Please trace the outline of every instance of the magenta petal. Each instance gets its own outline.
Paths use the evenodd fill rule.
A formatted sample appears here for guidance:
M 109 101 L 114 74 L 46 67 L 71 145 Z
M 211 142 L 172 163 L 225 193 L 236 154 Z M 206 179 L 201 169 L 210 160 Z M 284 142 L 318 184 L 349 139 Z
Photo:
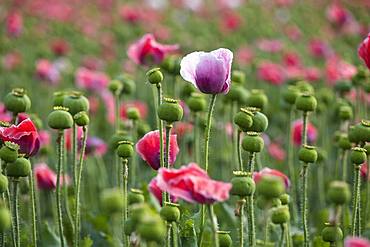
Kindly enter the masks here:
M 200 60 L 200 57 L 206 53 L 204 52 L 194 52 L 185 56 L 181 61 L 180 65 L 181 69 L 180 70 L 180 74 L 183 78 L 185 80 L 191 83 L 196 87 L 197 87 L 196 80 L 196 69 L 198 64 Z

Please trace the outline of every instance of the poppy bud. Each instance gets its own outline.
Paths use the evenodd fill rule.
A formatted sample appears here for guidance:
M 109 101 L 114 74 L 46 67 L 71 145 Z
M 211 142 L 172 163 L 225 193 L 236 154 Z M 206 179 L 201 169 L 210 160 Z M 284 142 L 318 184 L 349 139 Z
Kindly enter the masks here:
M 154 84 L 158 84 L 162 82 L 164 78 L 162 72 L 161 73 L 160 68 L 154 68 L 150 70 L 146 73 L 146 75 L 148 79 L 149 83 Z
M 119 80 L 113 80 L 109 83 L 108 87 L 109 91 L 114 95 L 119 95 L 121 93 L 123 86 L 122 82 Z
M 290 202 L 290 198 L 289 194 L 285 193 L 286 194 L 282 194 L 279 198 L 280 200 L 282 205 L 288 205 Z
M 252 118 L 253 119 L 253 123 L 249 130 L 250 131 L 259 132 L 264 132 L 268 127 L 268 119 L 265 114 L 264 114 L 260 112 L 255 112 Z
M 271 199 L 280 197 L 284 192 L 285 191 L 285 187 L 283 182 L 281 178 L 276 177 L 272 176 L 263 176 L 259 182 L 258 182 L 256 187 L 257 193 L 263 196 L 267 199 Z
M 352 83 L 349 81 L 340 81 L 336 82 L 336 83 L 334 87 L 335 91 L 336 91 L 341 95 L 343 95 L 349 92 L 352 88 Z
M 29 160 L 25 158 L 21 157 L 19 158 L 17 158 L 14 162 L 10 163 L 7 164 L 6 168 L 7 176 L 19 178 L 18 177 L 28 177 L 31 171 L 31 164 Z
M 166 233 L 166 228 L 164 222 L 158 217 L 153 217 L 153 216 L 143 222 L 140 223 L 137 228 L 137 231 L 141 238 L 148 242 L 154 241 L 155 242 L 159 243 L 163 242 L 163 239 L 165 239 Z
M 79 92 L 75 91 L 73 92 L 72 92 L 64 98 L 63 106 L 66 107 L 71 114 L 73 116 L 78 113 L 82 111 L 88 112 L 89 108 L 89 103 L 88 99 Z
M 312 94 L 314 93 L 314 89 L 312 85 L 306 81 L 298 81 L 296 84 L 297 89 L 302 93 L 308 93 Z
M 268 103 L 268 99 L 265 93 L 261 90 L 253 89 L 250 94 L 246 101 L 246 104 L 247 106 L 259 108 L 259 109 L 264 110 Z
M 66 95 L 67 94 L 63 91 L 58 91 L 60 92 L 54 92 L 53 97 L 53 107 L 58 106 L 63 106 L 64 99 Z
M 322 231 L 322 239 L 326 242 L 335 242 L 339 241 L 343 239 L 343 233 L 340 227 L 335 225 L 327 225 Z
M 75 123 L 79 126 L 86 126 L 88 125 L 90 120 L 88 115 L 87 113 L 83 111 L 78 113 L 73 116 Z
M 133 156 L 134 152 L 133 143 L 129 141 L 125 140 L 127 141 L 120 141 L 118 144 L 117 151 L 117 155 L 122 158 L 125 159 L 127 159 Z
M 118 148 L 119 144 L 120 141 L 124 141 L 131 140 L 130 136 L 127 133 L 127 132 L 119 130 L 119 131 L 112 135 L 109 141 L 109 148 L 112 150 L 116 150 Z
M 241 108 L 239 112 L 234 116 L 234 122 L 242 131 L 246 132 L 252 126 L 253 122 L 253 113 L 244 108 Z
M 282 95 L 285 102 L 290 105 L 294 105 L 296 100 L 296 99 L 300 93 L 298 89 L 294 86 L 289 86 L 284 90 Z
M 242 147 L 244 150 L 252 153 L 252 152 L 256 153 L 261 152 L 264 146 L 264 141 L 262 137 L 260 137 L 258 133 L 254 132 L 247 132 L 247 134 L 243 139 L 242 143 Z
M 120 213 L 124 207 L 122 195 L 119 189 L 115 188 L 111 188 L 113 189 L 107 189 L 103 191 L 100 198 L 100 202 L 102 207 L 106 213 L 111 214 L 116 213 Z
M 233 195 L 235 195 L 241 197 L 245 197 L 253 195 L 256 186 L 254 181 L 247 173 L 239 172 L 234 172 L 235 177 L 233 177 L 231 181 L 232 187 L 231 191 L 229 192 Z
M 290 220 L 290 216 L 289 209 L 287 206 L 280 206 L 278 207 L 277 207 L 272 210 L 271 219 L 272 223 L 281 225 L 289 221 Z
M 358 147 L 353 147 L 350 156 L 352 163 L 359 165 L 363 164 L 367 159 L 366 149 Z
M 349 140 L 348 136 L 345 134 L 341 134 L 339 137 L 338 144 L 339 148 L 344 149 L 342 150 L 347 150 L 351 149 L 352 145 L 350 141 Z
M 364 120 L 362 120 L 360 124 L 355 125 L 354 132 L 355 130 L 355 135 L 360 137 L 360 141 L 365 142 L 369 142 L 370 140 L 370 121 Z
M 54 111 L 53 111 L 49 114 L 47 119 L 49 127 L 53 129 L 57 129 L 61 130 L 71 128 L 73 125 L 73 119 L 70 113 L 68 112 L 66 108 L 62 107 L 54 107 Z
M 207 103 L 203 95 L 198 93 L 191 93 L 191 95 L 187 100 L 187 104 L 189 108 L 192 112 L 200 112 L 205 110 L 207 106 Z
M 347 105 L 342 105 L 344 106 L 340 106 L 339 111 L 339 115 L 340 119 L 346 121 L 344 120 L 349 120 L 353 118 L 353 112 L 352 107 Z
M 6 141 L 2 147 L 0 149 L 0 159 L 7 163 L 14 162 L 18 157 L 19 144 L 18 146 L 17 144 L 7 141 Z
M 232 239 L 229 233 L 230 232 L 224 231 L 217 231 L 217 233 L 219 244 L 220 247 L 231 247 L 232 245 Z
M 135 107 L 129 107 L 127 110 L 127 115 L 128 119 L 136 121 L 135 120 L 141 119 L 140 118 L 140 114 L 139 110 Z
M 240 104 L 240 105 L 246 102 L 247 99 L 249 95 L 249 93 L 242 85 L 236 84 L 232 84 L 228 93 L 226 96 L 226 99 L 232 102 L 236 102 Z
M 179 221 L 180 217 L 180 213 L 179 206 L 178 204 L 170 203 L 165 203 L 165 205 L 161 208 L 160 213 L 161 218 L 166 221 L 169 222 L 175 222 Z
M 300 148 L 300 149 L 298 154 L 299 160 L 305 163 L 315 163 L 317 160 L 318 156 L 316 148 L 314 146 L 304 145 Z
M 245 83 L 245 79 L 246 77 L 244 72 L 237 70 L 233 70 L 232 73 L 232 82 L 238 83 L 239 84 L 243 84 Z
M 359 134 L 360 134 L 359 131 L 356 131 L 356 127 L 358 126 L 352 126 L 354 125 L 350 126 L 349 125 L 348 133 L 348 137 L 350 142 L 353 143 L 358 143 L 360 142 L 362 138 Z
M 128 204 L 130 205 L 134 204 L 143 203 L 145 199 L 142 191 L 137 189 L 131 189 L 128 195 Z
M 25 112 L 30 109 L 31 105 L 31 101 L 29 97 L 26 94 L 24 89 L 22 88 L 15 88 L 9 93 L 5 96 L 4 101 L 5 106 L 7 110 L 15 114 Z
M 342 181 L 334 181 L 330 183 L 328 191 L 328 197 L 329 201 L 337 205 L 341 205 L 345 204 L 349 202 L 351 198 L 351 193 L 349 187 L 347 183 Z
M 158 107 L 158 115 L 160 119 L 165 121 L 169 123 L 171 123 L 182 120 L 183 115 L 183 110 L 178 101 L 173 99 L 167 98 L 165 98 L 163 103 Z
M 310 112 L 315 110 L 317 106 L 317 101 L 314 96 L 310 95 L 310 94 L 305 93 L 298 96 L 295 103 L 297 110 L 303 111 L 306 112 Z
M 11 224 L 11 216 L 9 211 L 6 207 L 2 205 L 0 208 L 0 232 L 4 232 L 10 228 Z
M 2 174 L 0 174 L 0 193 L 3 193 L 7 191 L 8 187 L 8 178 Z

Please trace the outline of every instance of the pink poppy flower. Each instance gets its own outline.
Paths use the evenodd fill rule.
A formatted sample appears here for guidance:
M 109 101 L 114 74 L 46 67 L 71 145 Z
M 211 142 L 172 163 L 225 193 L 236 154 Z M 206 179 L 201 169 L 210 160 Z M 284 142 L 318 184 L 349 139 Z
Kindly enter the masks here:
M 67 152 L 68 151 L 72 150 L 72 128 L 65 130 L 65 136 L 64 138 L 65 140 Z M 77 139 L 79 143 L 81 139 L 83 134 L 83 130 L 82 127 L 78 127 L 77 130 Z
M 155 131 L 151 131 L 146 134 L 137 142 L 136 146 L 136 150 L 140 157 L 150 165 L 154 170 L 158 170 L 160 166 L 160 146 L 159 131 L 157 130 Z M 175 134 L 171 134 L 170 139 L 169 162 L 171 166 L 176 162 L 176 157 L 179 151 L 179 148 L 177 142 L 177 137 Z M 163 134 L 164 144 L 165 149 L 165 133 Z
M 357 70 L 355 66 L 346 62 L 338 57 L 334 56 L 327 60 L 325 70 L 327 81 L 329 85 L 333 86 L 337 81 L 342 80 L 350 80 L 357 72 Z
M 120 115 L 123 120 L 127 120 L 127 111 L 128 109 L 133 107 L 137 109 L 139 112 L 141 120 L 142 119 L 146 119 L 146 118 L 148 114 L 148 108 L 146 103 L 142 101 L 138 100 L 133 100 L 131 101 L 124 102 L 121 104 L 120 111 Z
M 360 45 L 358 49 L 358 54 L 360 58 L 364 61 L 369 70 L 370 70 L 370 32 L 368 35 L 363 41 Z
M 37 133 L 39 133 L 40 145 L 42 147 L 49 146 L 51 142 L 50 132 L 49 134 L 49 132 L 45 130 L 42 130 Z
M 269 167 L 266 167 L 261 170 L 261 171 L 253 173 L 253 178 L 255 182 L 256 183 L 257 183 L 265 176 L 272 176 L 281 178 L 285 185 L 286 190 L 287 189 L 290 187 L 290 181 L 288 177 L 283 173 L 277 170 L 268 168 Z
M 48 60 L 46 59 L 41 59 L 36 62 L 36 74 L 39 79 L 47 81 L 51 83 L 51 84 L 55 84 L 59 82 L 60 78 L 60 72 L 55 65 Z
M 149 186 L 149 192 L 153 195 L 154 195 L 157 200 L 161 205 L 162 207 L 162 192 L 163 192 L 158 186 L 157 181 L 157 177 L 155 177 L 150 181 Z M 177 197 L 170 195 L 171 202 L 177 202 Z
M 309 42 L 308 49 L 310 53 L 313 57 L 320 58 L 327 58 L 333 55 L 333 51 L 329 45 L 325 42 L 321 40 L 317 39 L 314 39 Z
M 314 67 L 307 67 L 309 68 L 305 68 L 303 72 L 304 74 L 304 78 L 309 81 L 315 81 L 319 80 L 321 76 L 321 72 L 318 68 Z
M 234 31 L 238 30 L 241 26 L 243 21 L 242 17 L 236 12 L 232 11 L 228 11 L 226 12 L 225 12 L 220 20 L 221 20 L 220 28 L 222 32 L 226 32 L 225 33 Z
M 40 142 L 38 133 L 36 128 L 32 121 L 29 118 L 24 120 L 17 125 L 12 125 L 9 127 L 0 127 L 0 138 L 3 142 L 8 141 L 14 142 L 14 143 L 18 144 L 20 148 L 19 153 L 24 154 L 28 157 L 33 156 L 37 153 L 40 147 Z
M 133 24 L 135 24 L 142 20 L 142 13 L 140 10 L 140 8 L 138 8 L 135 6 L 123 5 L 125 6 L 122 6 L 119 12 L 121 19 L 126 22 Z
M 40 163 L 35 165 L 34 170 L 34 174 L 38 188 L 44 190 L 53 190 L 56 188 L 57 180 L 57 176 L 54 171 L 50 169 L 48 165 L 45 163 Z M 67 187 L 70 183 L 70 177 L 67 175 L 63 176 L 65 177 L 62 176 L 60 181 L 60 185 L 67 185 Z
M 157 64 L 161 63 L 166 56 L 171 53 L 178 51 L 179 47 L 178 45 L 164 45 L 157 42 L 152 34 L 145 34 L 142 38 L 129 46 L 127 53 L 129 58 L 137 64 L 142 65 L 147 65 L 153 63 Z
M 257 47 L 261 50 L 265 52 L 274 53 L 276 53 L 282 50 L 283 48 L 283 43 L 279 40 L 274 40 L 262 39 L 257 41 Z
M 192 133 L 193 127 L 194 126 L 190 123 L 186 122 L 177 122 L 174 126 L 174 131 L 180 140 L 187 134 Z
M 252 62 L 254 57 L 254 53 L 252 49 L 247 46 L 242 46 L 237 50 L 236 55 L 236 60 L 239 65 L 248 65 Z
M 217 0 L 218 7 L 222 10 L 223 9 L 227 8 L 231 9 L 235 9 L 241 6 L 244 2 L 244 0 Z
M 12 70 L 19 66 L 22 62 L 22 56 L 19 52 L 15 51 L 16 52 L 11 52 L 7 54 L 5 54 L 2 60 L 3 67 L 7 70 Z
M 326 14 L 328 20 L 338 27 L 342 27 L 345 24 L 351 19 L 351 15 L 347 9 L 346 9 L 336 1 L 330 5 L 328 6 Z
M 283 84 L 286 78 L 285 79 L 286 76 L 282 67 L 278 64 L 266 61 L 264 61 L 259 64 L 257 69 L 258 71 L 258 75 L 259 79 L 263 80 L 270 83 L 274 85 L 279 85 Z
M 13 11 L 14 12 L 10 12 L 6 18 L 6 28 L 7 34 L 11 37 L 16 37 L 20 35 L 22 31 L 23 27 L 23 19 L 19 12 Z
M 347 237 L 344 242 L 344 247 L 370 247 L 370 243 L 369 240 L 363 238 L 355 237 Z
M 283 64 L 287 66 L 300 67 L 301 65 L 301 60 L 298 54 L 294 52 L 287 52 L 289 53 L 285 53 L 283 57 Z
M 115 103 L 114 96 L 107 90 L 102 90 L 100 93 L 101 98 L 102 98 L 105 105 L 105 109 L 107 110 L 106 115 L 107 119 L 109 123 L 113 124 L 115 120 Z
M 228 93 L 231 82 L 230 76 L 231 74 L 231 66 L 233 57 L 233 53 L 229 50 L 224 48 L 222 48 L 209 52 L 194 52 L 187 55 L 183 58 L 180 64 L 181 68 L 180 73 L 183 79 L 191 83 L 196 87 L 202 92 L 206 94 L 217 94 L 221 93 L 225 94 Z
M 276 160 L 280 162 L 284 161 L 286 156 L 286 152 L 285 151 L 281 146 L 280 144 L 272 142 L 273 143 L 270 143 L 268 147 L 268 151 L 271 157 L 272 157 Z
M 365 163 L 363 164 L 362 165 L 360 169 L 361 175 L 361 176 L 364 180 L 369 181 L 370 181 L 370 173 L 368 178 L 367 176 L 368 174 L 367 175 L 368 171 L 368 165 L 369 164 Z
M 290 40 L 294 41 L 298 41 L 302 36 L 302 32 L 301 31 L 297 26 L 293 25 L 289 26 L 287 26 L 284 31 L 287 36 L 288 36 Z
M 102 139 L 92 136 L 94 137 L 88 137 L 86 143 L 86 155 L 90 155 L 103 156 L 107 151 L 107 145 Z
M 300 146 L 302 141 L 302 136 L 303 122 L 301 119 L 294 122 L 293 121 L 292 130 L 292 138 L 293 142 L 296 146 Z M 309 123 L 308 122 L 307 129 L 307 139 L 308 143 L 312 144 L 316 142 L 317 136 L 317 130 L 315 126 L 313 124 Z
M 191 163 L 187 166 L 184 166 L 179 169 L 174 169 L 160 168 L 158 172 L 157 181 L 158 187 L 162 190 L 166 191 L 173 195 L 186 201 L 192 203 L 211 204 L 217 202 L 223 202 L 229 198 L 229 192 L 232 186 L 228 183 L 213 180 L 208 176 L 207 172 L 203 170 L 195 163 Z
M 66 41 L 62 39 L 58 39 L 53 41 L 50 46 L 53 53 L 58 56 L 63 56 L 67 54 L 69 50 L 69 46 L 67 42 L 68 41 Z
M 0 102 L 0 121 L 6 122 L 10 122 L 12 119 L 12 114 L 11 114 L 8 112 L 7 112 L 5 107 L 3 103 Z
M 106 88 L 109 83 L 109 78 L 105 73 L 88 69 L 86 68 L 79 68 L 76 72 L 75 76 L 76 84 L 78 87 L 98 92 Z

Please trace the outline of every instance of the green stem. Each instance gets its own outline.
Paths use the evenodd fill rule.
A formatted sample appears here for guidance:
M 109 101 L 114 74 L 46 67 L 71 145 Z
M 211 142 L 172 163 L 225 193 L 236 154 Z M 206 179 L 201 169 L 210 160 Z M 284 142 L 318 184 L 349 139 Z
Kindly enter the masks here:
M 253 193 L 252 195 L 248 197 L 248 212 L 247 210 L 248 216 L 247 215 L 248 221 L 248 226 L 249 242 L 249 246 L 254 247 L 256 244 L 256 235 L 255 224 L 254 205 L 254 200 Z M 251 177 L 254 171 L 254 167 L 255 153 L 250 153 L 249 157 L 248 168 L 247 166 L 248 172 L 250 173 Z
M 172 124 L 167 123 L 165 128 L 166 130 L 166 137 L 165 135 L 166 141 L 165 158 L 165 167 L 169 169 L 170 167 L 170 146 L 171 134 Z M 168 193 L 166 193 L 166 202 L 170 202 L 170 197 Z
M 303 164 L 302 177 L 302 219 L 304 238 L 304 247 L 308 247 L 309 245 L 308 225 L 307 220 L 307 203 L 308 199 L 307 196 L 308 176 L 308 164 L 306 163 Z
M 200 154 L 199 156 L 199 134 L 198 121 L 199 121 L 198 117 L 198 113 L 194 113 L 194 124 L 193 129 L 194 127 L 193 135 L 194 133 L 193 140 L 193 144 L 194 150 L 193 148 L 194 157 L 194 161 L 197 163 L 199 163 L 200 159 L 199 161 Z
M 232 125 L 232 141 L 231 139 L 232 145 L 232 160 L 231 158 L 232 163 L 232 167 L 236 166 L 237 160 L 236 162 L 236 157 L 238 157 L 238 145 L 237 141 L 238 137 L 236 136 L 237 134 L 237 130 L 234 126 L 233 124 Z M 230 118 L 229 120 L 231 124 L 232 122 L 233 123 L 233 116 L 234 117 L 237 105 L 236 106 L 237 102 L 231 102 Z
M 244 247 L 244 213 L 245 201 L 246 203 L 245 199 L 241 199 L 239 202 L 239 235 L 240 239 L 239 244 L 240 247 Z
M 243 171 L 243 165 L 241 151 L 241 138 L 242 132 L 239 128 L 237 135 L 237 141 L 236 139 L 237 145 L 237 153 L 239 166 L 239 170 L 242 171 Z
M 265 216 L 265 220 L 264 224 L 265 222 L 264 231 L 264 246 L 267 246 L 268 237 L 269 233 L 268 235 L 269 227 L 269 216 L 267 210 L 264 211 Z
M 214 213 L 213 206 L 212 204 L 207 204 L 209 215 L 211 222 L 212 229 L 213 233 L 213 237 L 214 247 L 219 247 L 218 234 L 218 226 L 217 219 Z
M 308 112 L 303 112 L 303 121 L 302 136 L 302 145 L 307 145 L 307 131 L 308 125 L 307 127 L 308 123 Z
M 172 232 L 171 230 L 172 237 L 171 235 L 172 242 L 172 246 L 174 247 L 178 247 L 178 233 L 177 224 L 178 223 L 174 222 L 172 224 Z
M 164 151 L 163 132 L 163 121 L 159 119 L 157 112 L 158 107 L 161 105 L 163 96 L 162 95 L 162 90 L 161 83 L 159 83 L 156 85 L 157 89 L 157 103 L 156 112 L 158 128 L 159 132 L 160 144 L 160 167 L 164 167 Z M 166 200 L 166 193 L 164 192 L 162 192 L 162 204 L 164 207 Z
M 136 183 L 137 165 L 137 155 L 134 155 L 131 160 L 131 167 L 129 175 L 130 179 L 130 183 L 131 187 L 135 187 Z M 137 141 L 137 122 L 138 121 L 134 120 L 132 122 L 132 137 L 134 141 Z
M 128 247 L 129 245 L 129 240 L 127 236 L 125 234 L 125 230 L 126 224 L 125 226 L 128 216 L 128 204 L 127 200 L 128 190 L 128 178 L 129 174 L 128 165 L 128 159 L 122 159 L 121 173 L 123 177 L 122 184 L 123 201 L 122 220 L 122 236 L 124 240 L 124 246 Z
M 370 208 L 369 210 L 370 192 L 370 185 L 369 187 L 370 181 L 369 182 L 370 177 L 370 174 L 369 157 L 368 155 L 367 166 L 367 170 L 365 182 L 366 182 L 366 191 L 365 208 L 365 219 L 369 219 L 369 214 Z
M 284 224 L 279 225 L 281 226 L 281 234 L 280 238 L 279 247 L 283 247 L 284 241 L 284 239 L 286 235 L 285 231 L 285 227 Z
M 63 162 L 64 142 L 64 134 L 63 130 L 60 130 L 58 134 L 57 142 L 58 146 L 58 159 L 57 172 L 56 191 L 57 211 L 58 218 L 59 234 L 61 246 L 64 247 L 64 239 L 63 228 L 62 215 L 61 194 L 61 188 L 60 184 L 61 180 L 61 175 L 63 171 Z
M 34 181 L 33 170 L 31 168 L 30 172 L 29 179 L 30 195 L 31 205 L 32 228 L 33 246 L 36 247 L 37 247 L 37 233 L 36 214 L 36 205 L 35 194 Z
M 74 123 L 72 129 L 72 162 L 74 181 L 74 185 L 76 189 L 77 184 L 76 184 L 78 179 L 77 178 L 77 169 L 78 171 L 77 162 L 78 143 L 77 128 L 78 130 L 76 123 Z
M 115 93 L 114 97 L 115 99 L 115 108 L 114 106 L 115 112 L 114 133 L 117 133 L 120 128 L 120 98 L 121 90 L 117 90 Z M 119 158 L 115 154 L 113 158 L 114 160 L 114 165 L 112 170 L 113 174 L 113 185 L 115 185 L 119 184 L 120 179 L 119 170 L 120 165 L 119 164 Z
M 355 166 L 354 173 L 353 178 L 354 176 L 353 193 L 353 200 L 352 219 L 352 228 L 351 232 L 352 236 L 358 236 L 358 231 L 357 233 L 358 228 L 357 223 L 358 225 L 358 221 L 357 217 L 359 216 L 358 214 L 359 204 L 360 176 L 360 166 L 356 165 Z
M 18 182 L 19 182 L 18 178 L 14 178 L 13 183 L 12 203 L 13 211 L 12 209 L 13 215 L 13 225 L 14 233 L 15 245 L 16 247 L 20 247 L 20 233 L 19 224 L 18 199 Z
M 88 129 L 85 125 L 83 128 L 83 134 L 82 147 L 80 152 L 79 165 L 77 171 L 76 193 L 75 204 L 75 224 L 74 231 L 75 229 L 74 239 L 74 243 L 76 247 L 80 246 L 79 245 L 80 229 L 81 231 L 80 222 L 80 195 L 81 181 L 84 162 L 84 158 L 85 154 L 87 137 L 88 133 Z
M 167 232 L 166 245 L 167 247 L 171 247 L 172 242 L 171 244 L 172 227 L 172 224 L 170 222 L 166 222 L 167 228 Z
M 343 150 L 343 154 L 341 158 L 342 158 L 342 180 L 345 181 L 347 180 L 347 169 L 348 171 L 347 163 L 348 165 L 347 158 L 347 152 L 348 154 L 347 150 Z

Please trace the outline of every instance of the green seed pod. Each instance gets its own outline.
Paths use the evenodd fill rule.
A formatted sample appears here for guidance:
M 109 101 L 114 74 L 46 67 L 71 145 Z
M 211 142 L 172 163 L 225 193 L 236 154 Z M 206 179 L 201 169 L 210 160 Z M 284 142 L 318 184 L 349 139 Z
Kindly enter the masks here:
M 149 124 L 143 121 L 138 121 L 137 126 L 137 130 L 138 138 L 141 138 L 142 137 L 151 130 L 151 128 Z
M 325 150 L 321 149 L 317 149 L 317 155 L 318 153 L 317 161 L 315 161 L 319 164 L 323 163 L 327 158 L 327 152 Z
M 282 205 L 288 205 L 290 202 L 290 197 L 289 195 L 285 193 L 286 194 L 282 194 L 279 198 L 281 202 Z
M 181 99 L 186 99 L 192 95 L 192 93 L 196 93 L 197 90 L 196 89 L 192 84 L 188 83 L 184 83 L 184 84 L 181 89 L 180 93 Z
M 153 242 L 161 243 L 165 239 L 166 233 L 166 228 L 164 222 L 158 217 L 151 217 L 151 218 L 145 221 L 138 225 L 137 230 L 137 231 L 141 238 L 148 242 L 155 241 Z
M 112 150 L 116 150 L 118 148 L 119 144 L 119 142 L 124 141 L 131 141 L 131 137 L 127 134 L 127 132 L 119 130 L 119 131 L 111 136 L 111 137 L 109 141 L 109 148 Z
M 126 236 L 130 236 L 134 231 L 135 233 L 136 227 L 136 226 L 131 218 L 129 218 L 125 221 L 125 225 L 124 232 Z
M 88 99 L 84 96 L 83 96 L 81 92 L 74 91 L 64 98 L 63 106 L 66 107 L 71 114 L 73 116 L 78 113 L 83 111 L 88 112 L 89 110 L 89 103 Z
M 137 189 L 131 189 L 128 195 L 128 203 L 129 205 L 143 203 L 145 200 L 144 196 L 142 191 Z
M 282 206 L 282 203 L 280 199 L 280 195 L 279 197 L 275 198 L 274 197 L 271 201 L 271 207 L 276 207 L 274 208 Z
M 253 122 L 253 113 L 244 108 L 241 108 L 239 112 L 234 116 L 234 122 L 242 131 L 246 132 L 252 126 Z
M 217 231 L 217 234 L 219 242 L 219 246 L 222 247 L 231 247 L 233 242 L 232 243 L 232 239 L 229 233 L 230 232 L 224 231 Z
M 233 70 L 232 73 L 232 79 L 231 77 L 232 82 L 239 84 L 244 84 L 246 79 L 245 73 L 241 71 L 237 70 Z
M 41 129 L 43 128 L 43 124 L 41 119 L 40 119 L 38 115 L 34 114 L 30 114 L 29 116 L 32 121 L 34 124 L 36 128 L 37 129 Z
M 327 225 L 322 231 L 322 239 L 326 242 L 334 242 L 341 241 L 343 238 L 343 233 L 340 227 L 339 226 L 331 225 Z
M 149 83 L 154 84 L 158 84 L 162 82 L 164 78 L 164 77 L 161 71 L 160 72 L 160 68 L 154 68 L 150 70 L 146 73 L 147 78 L 149 82 Z
M 318 156 L 316 148 L 314 146 L 304 145 L 300 148 L 300 149 L 298 154 L 299 160 L 305 163 L 315 163 L 317 160 Z
M 8 178 L 2 174 L 0 174 L 0 193 L 3 193 L 7 191 L 8 187 Z
M 15 88 L 9 93 L 5 96 L 4 100 L 4 104 L 6 109 L 14 114 L 25 112 L 29 110 L 31 106 L 31 101 L 29 97 L 26 94 L 25 90 L 21 88 Z
M 109 83 L 108 88 L 110 92 L 114 95 L 119 95 L 121 93 L 123 86 L 122 82 L 121 81 L 116 79 L 117 80 L 113 80 Z
M 360 142 L 362 138 L 359 134 L 361 133 L 358 131 L 356 131 L 356 127 L 358 126 L 352 126 L 354 125 L 350 126 L 349 125 L 348 133 L 348 137 L 350 142 L 352 143 L 356 143 L 356 144 Z
M 254 132 L 247 132 L 247 134 L 243 139 L 242 143 L 242 147 L 244 150 L 252 153 L 252 152 L 256 153 L 261 152 L 264 146 L 264 141 L 262 137 L 260 137 L 258 133 Z
M 121 213 L 123 208 L 124 207 L 122 194 L 118 188 L 113 188 L 109 189 L 105 189 L 102 193 L 100 197 L 100 202 L 102 207 L 106 213 L 111 214 L 117 213 Z
M 207 106 L 207 102 L 203 95 L 198 93 L 191 93 L 191 95 L 187 100 L 187 104 L 189 108 L 192 112 L 201 112 L 205 110 Z
M 331 89 L 322 87 L 317 93 L 317 98 L 319 99 L 318 101 L 323 103 L 326 107 L 327 106 L 331 105 L 335 97 L 332 90 Z
M 294 105 L 296 100 L 296 99 L 300 93 L 300 91 L 294 86 L 289 86 L 284 90 L 282 95 L 285 102 L 290 105 Z
M 64 98 L 66 97 L 66 93 L 63 91 L 58 91 L 53 94 L 53 107 L 59 106 L 63 106 Z
M 336 82 L 336 83 L 334 87 L 335 91 L 336 91 L 341 95 L 343 95 L 349 92 L 352 88 L 352 83 L 349 81 L 340 81 Z
M 121 81 L 123 85 L 123 87 L 121 91 L 121 94 L 126 95 L 130 95 L 134 93 L 136 89 L 136 85 L 135 81 L 130 78 L 126 77 L 124 77 Z
M 317 106 L 317 101 L 314 96 L 305 93 L 298 96 L 295 103 L 297 110 L 308 112 L 315 111 L 315 110 Z
M 130 211 L 131 215 L 130 216 L 134 223 L 136 225 L 142 222 L 143 218 L 148 217 L 149 217 L 151 213 L 151 209 L 150 208 L 147 204 L 143 203 L 139 204 L 134 204 L 131 206 Z
M 328 191 L 328 200 L 336 205 L 342 205 L 348 203 L 351 199 L 351 192 L 349 187 L 347 183 L 342 181 L 334 181 L 330 183 Z
M 367 159 L 366 149 L 357 147 L 355 147 L 351 149 L 351 151 L 350 158 L 352 163 L 359 165 L 363 164 Z
M 253 123 L 249 130 L 249 131 L 260 132 L 264 132 L 268 127 L 268 119 L 265 114 L 264 114 L 260 112 L 255 112 L 252 118 L 253 119 Z
M 19 158 L 17 158 L 16 161 L 7 164 L 6 168 L 7 174 L 7 176 L 19 178 L 18 177 L 28 177 L 31 171 L 31 164 L 29 160 L 25 158 L 21 157 Z
M 249 93 L 242 85 L 236 84 L 232 84 L 228 93 L 225 97 L 226 97 L 226 99 L 232 102 L 236 102 L 240 104 L 240 105 L 246 103 Z
M 285 187 L 283 182 L 281 178 L 273 176 L 263 176 L 259 182 L 257 183 L 256 188 L 257 193 L 263 196 L 267 199 L 271 199 L 280 197 L 285 191 Z
M 49 127 L 53 129 L 63 130 L 64 129 L 68 129 L 72 127 L 73 125 L 73 119 L 72 115 L 68 112 L 66 108 L 62 107 L 54 107 L 54 111 L 53 111 L 49 114 L 47 119 Z
M 180 218 L 180 213 L 179 206 L 178 204 L 170 203 L 165 203 L 165 205 L 161 208 L 160 213 L 161 218 L 166 221 L 169 222 L 178 222 Z
M 366 151 L 366 153 L 369 157 L 370 153 L 370 144 L 365 144 L 365 146 L 363 147 Z
M 246 101 L 246 105 L 250 107 L 255 107 L 260 109 L 263 111 L 266 107 L 268 103 L 268 99 L 265 93 L 261 90 L 253 89 L 250 94 Z
M 175 67 L 176 67 L 177 60 L 175 56 L 167 56 L 162 62 L 160 66 L 161 66 L 161 68 L 167 72 L 172 74 L 175 70 L 176 71 Z
M 355 125 L 354 132 L 355 130 L 355 135 L 359 137 L 360 141 L 365 142 L 370 142 L 370 121 L 364 120 L 362 120 L 360 124 Z
M 127 115 L 128 119 L 136 121 L 136 120 L 140 119 L 140 114 L 139 110 L 135 107 L 129 107 L 127 110 Z
M 256 185 L 255 184 L 254 180 L 246 173 L 240 172 L 234 172 L 235 176 L 236 177 L 233 177 L 231 181 L 232 187 L 230 194 L 235 195 L 241 197 L 245 197 L 250 196 L 254 194 Z
M 347 150 L 351 149 L 352 145 L 351 142 L 350 142 L 347 134 L 341 134 L 339 137 L 338 144 L 339 148 L 344 149 L 342 150 Z
M 289 221 L 290 220 L 290 216 L 289 209 L 287 206 L 280 206 L 278 207 L 277 207 L 272 210 L 271 219 L 272 223 L 281 225 Z
M 7 163 L 10 163 L 15 161 L 18 157 L 18 155 L 19 145 L 18 145 L 14 143 L 6 141 L 4 144 L 0 149 L 0 159 Z
M 80 113 L 75 114 L 73 118 L 74 118 L 75 123 L 79 126 L 86 126 L 88 125 L 90 120 L 88 114 L 85 112 L 78 112 Z
M 306 81 L 298 81 L 296 84 L 297 89 L 302 93 L 307 93 L 312 94 L 314 93 L 314 89 L 312 85 Z
M 340 106 L 339 111 L 339 115 L 340 119 L 344 121 L 349 120 L 353 118 L 353 112 L 352 107 L 347 105 L 342 105 L 344 106 Z
M 0 208 L 0 232 L 5 232 L 7 230 L 11 227 L 11 215 L 9 211 L 6 207 L 2 206 Z
M 158 115 L 160 119 L 165 121 L 169 123 L 171 123 L 182 120 L 183 115 L 183 110 L 178 101 L 173 99 L 167 98 L 165 98 L 163 103 L 158 107 Z
M 125 140 L 126 141 L 120 141 L 118 144 L 117 151 L 117 155 L 122 158 L 125 159 L 127 159 L 133 156 L 134 152 L 133 143 L 129 141 Z

